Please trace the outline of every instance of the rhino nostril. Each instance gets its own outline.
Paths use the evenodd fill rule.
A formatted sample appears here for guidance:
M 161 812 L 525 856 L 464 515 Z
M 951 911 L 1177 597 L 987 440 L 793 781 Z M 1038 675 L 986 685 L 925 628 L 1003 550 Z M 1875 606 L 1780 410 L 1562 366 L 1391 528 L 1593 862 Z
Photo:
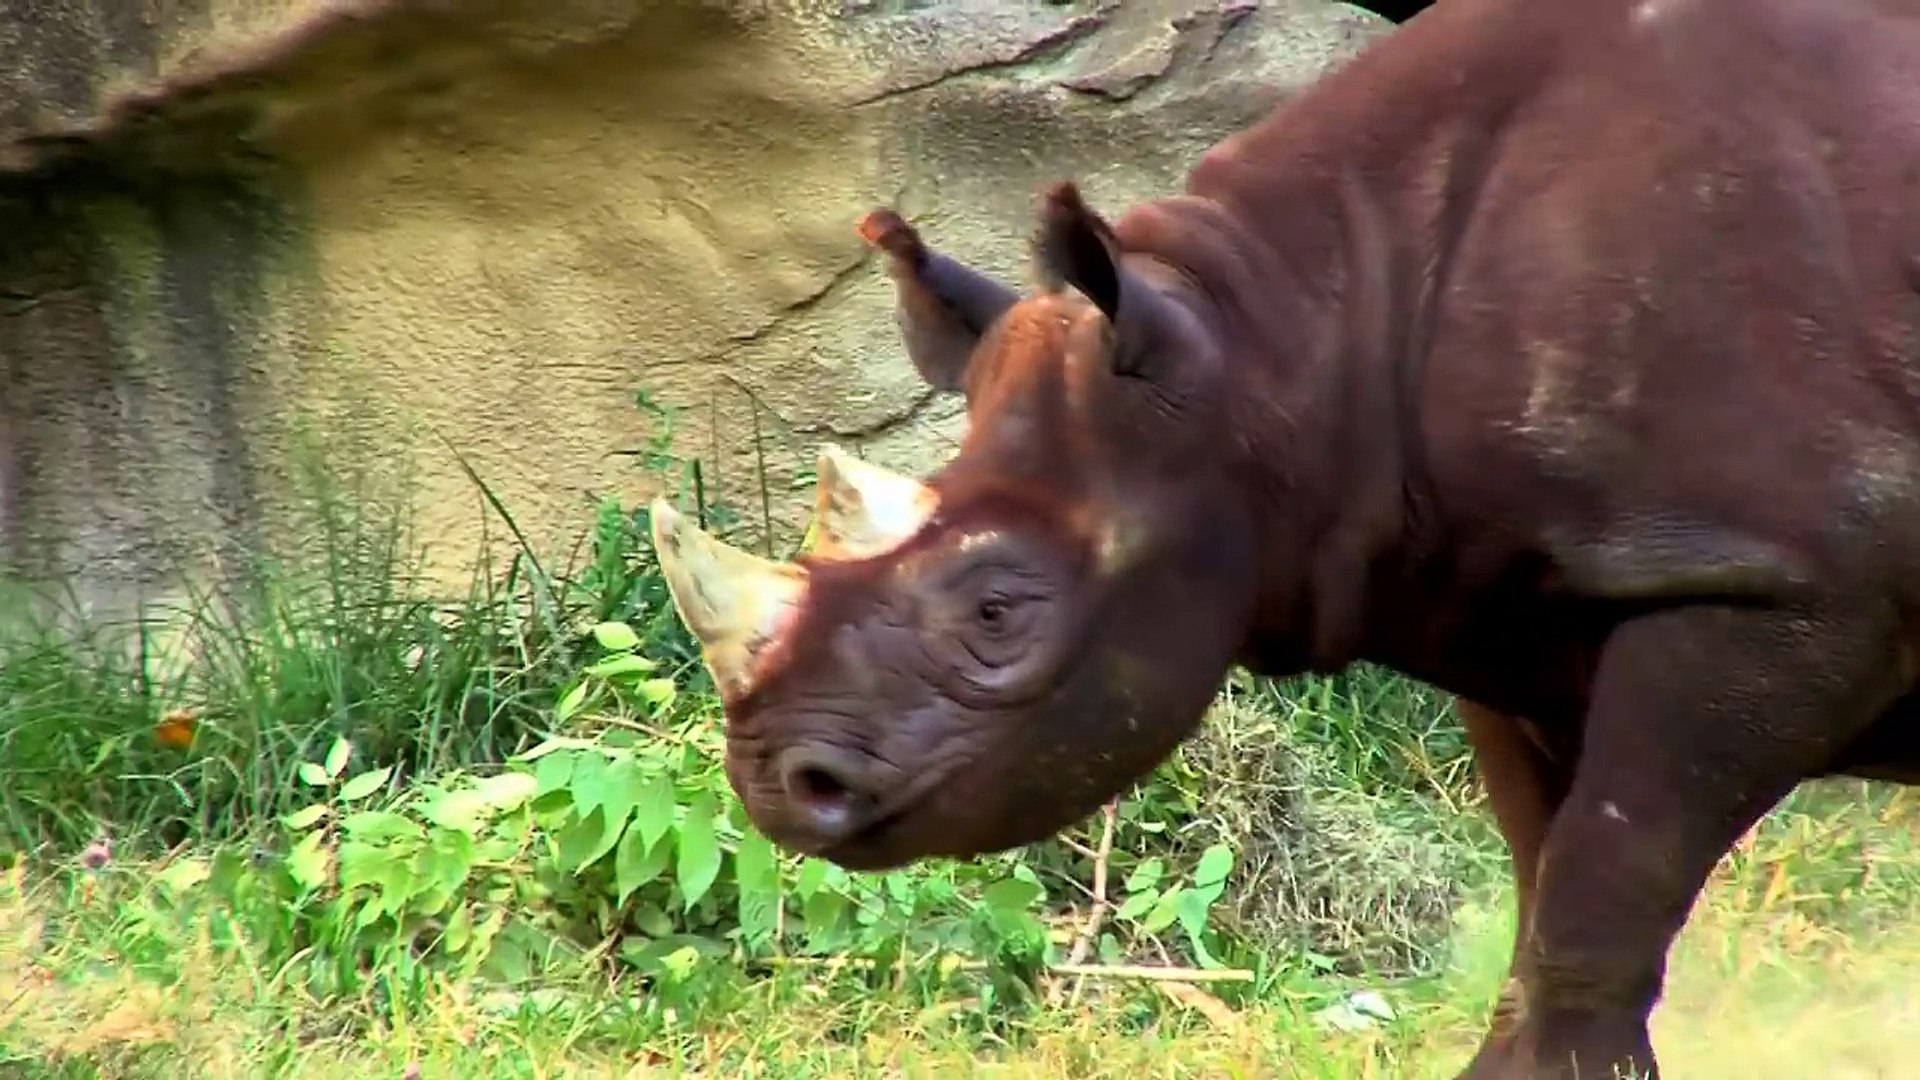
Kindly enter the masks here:
M 846 835 L 858 830 L 860 813 L 869 801 L 860 781 L 862 763 L 856 755 L 836 747 L 804 746 L 788 750 L 782 756 L 779 764 L 781 785 L 794 811 L 804 816 L 812 830 L 829 837 Z
M 814 766 L 807 766 L 796 771 L 789 779 L 789 791 L 795 798 L 810 802 L 832 801 L 850 798 L 851 792 L 847 785 L 827 770 Z

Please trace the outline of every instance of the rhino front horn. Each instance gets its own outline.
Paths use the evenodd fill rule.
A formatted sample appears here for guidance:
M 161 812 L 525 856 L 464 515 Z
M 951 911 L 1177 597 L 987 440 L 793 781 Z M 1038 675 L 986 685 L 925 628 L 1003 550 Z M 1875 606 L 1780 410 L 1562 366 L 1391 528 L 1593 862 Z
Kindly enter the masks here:
M 799 605 L 807 584 L 807 573 L 800 567 L 772 562 L 730 546 L 710 536 L 664 500 L 655 499 L 651 508 L 651 535 L 670 594 L 679 615 L 702 646 L 703 660 L 723 695 L 734 699 L 751 690 L 761 654 L 780 638 Z
M 919 532 L 937 509 L 937 497 L 931 488 L 913 479 L 860 460 L 831 443 L 821 448 L 817 464 L 817 487 L 813 548 L 817 556 L 829 559 L 865 559 L 892 549 Z

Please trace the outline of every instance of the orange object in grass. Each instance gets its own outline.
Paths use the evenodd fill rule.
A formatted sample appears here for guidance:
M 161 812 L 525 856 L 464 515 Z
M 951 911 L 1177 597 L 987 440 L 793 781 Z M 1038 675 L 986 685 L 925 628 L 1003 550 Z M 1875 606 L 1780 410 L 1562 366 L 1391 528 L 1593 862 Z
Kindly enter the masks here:
M 181 708 L 167 712 L 155 727 L 154 732 L 157 740 L 161 745 L 177 749 L 183 749 L 191 746 L 195 733 L 198 713 L 193 709 Z

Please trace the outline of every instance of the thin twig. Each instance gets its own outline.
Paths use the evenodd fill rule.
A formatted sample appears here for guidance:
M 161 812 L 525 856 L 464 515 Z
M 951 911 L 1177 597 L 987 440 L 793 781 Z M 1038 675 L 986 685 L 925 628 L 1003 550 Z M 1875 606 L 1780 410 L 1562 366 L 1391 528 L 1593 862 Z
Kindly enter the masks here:
M 1059 838 L 1062 845 L 1087 858 L 1096 858 L 1097 854 L 1094 850 L 1069 837 L 1063 836 Z
M 1254 971 L 1243 969 L 1201 969 L 1185 967 L 1132 965 L 1062 964 L 1049 965 L 1048 971 L 1058 974 L 1113 979 L 1133 979 L 1155 981 L 1216 982 L 1246 982 L 1255 979 Z
M 1092 903 L 1085 926 L 1070 951 L 1068 962 L 1074 964 L 1085 962 L 1088 951 L 1096 944 L 1103 923 L 1111 907 L 1108 892 L 1110 857 L 1117 824 L 1117 800 L 1110 800 L 1103 809 L 1103 828 L 1098 850 L 1094 861 Z M 1086 979 L 1075 980 L 1071 999 L 1074 1004 L 1078 1004 L 1087 985 Z
M 1110 906 L 1107 894 L 1110 860 L 1117 820 L 1117 803 L 1110 800 L 1103 809 L 1104 822 L 1098 849 L 1094 858 L 1092 896 L 1093 902 L 1085 925 L 1071 948 L 1067 963 L 1079 964 L 1085 961 L 1087 954 L 1097 937 Z
M 1097 850 L 1090 850 L 1075 841 L 1067 840 L 1068 845 L 1093 861 L 1093 883 L 1090 889 L 1076 881 L 1070 883 L 1089 896 L 1091 902 L 1085 923 L 1073 940 L 1067 963 L 1078 964 L 1084 962 L 1109 907 L 1106 895 L 1107 876 L 1116 822 L 1117 801 L 1111 799 L 1103 808 L 1103 829 Z M 1048 978 L 1046 989 L 1047 1000 L 1056 1004 L 1060 1001 L 1062 986 L 1056 979 Z M 1070 999 L 1077 1004 L 1085 984 L 1076 980 Z
M 1126 979 L 1150 981 L 1197 982 L 1246 982 L 1255 979 L 1254 971 L 1243 969 L 1204 969 L 1176 966 L 1118 965 L 1059 963 L 1044 968 L 1051 974 L 1101 979 Z M 769 969 L 794 968 L 823 968 L 833 970 L 874 966 L 872 958 L 842 956 L 838 957 L 764 957 L 750 961 L 750 966 Z M 952 970 L 977 971 L 988 969 L 989 965 L 982 961 L 964 961 L 951 965 Z

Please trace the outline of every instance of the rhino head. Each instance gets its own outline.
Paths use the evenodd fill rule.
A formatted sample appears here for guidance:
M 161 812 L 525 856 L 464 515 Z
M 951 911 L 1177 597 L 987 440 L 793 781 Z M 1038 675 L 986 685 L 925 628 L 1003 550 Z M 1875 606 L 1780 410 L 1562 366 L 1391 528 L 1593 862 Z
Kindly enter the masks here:
M 1171 263 L 1124 251 L 1115 231 L 1064 182 L 1044 194 L 1033 248 L 1041 288 L 1025 297 L 931 248 L 894 212 L 878 209 L 860 223 L 865 240 L 883 253 L 897 287 L 899 321 L 909 359 L 932 386 L 966 394 L 968 427 L 957 456 L 924 482 L 882 470 L 829 447 L 820 457 L 814 547 L 792 564 L 772 563 L 714 540 L 662 500 L 652 507 L 653 538 L 678 613 L 698 639 L 725 705 L 727 774 L 755 825 L 779 845 L 857 869 L 881 869 L 932 856 L 971 856 L 1043 839 L 1079 820 L 1148 772 L 1195 729 L 1248 633 L 1256 602 L 1255 523 L 1245 495 L 1248 450 L 1231 433 L 1234 404 L 1214 309 L 1194 282 Z

